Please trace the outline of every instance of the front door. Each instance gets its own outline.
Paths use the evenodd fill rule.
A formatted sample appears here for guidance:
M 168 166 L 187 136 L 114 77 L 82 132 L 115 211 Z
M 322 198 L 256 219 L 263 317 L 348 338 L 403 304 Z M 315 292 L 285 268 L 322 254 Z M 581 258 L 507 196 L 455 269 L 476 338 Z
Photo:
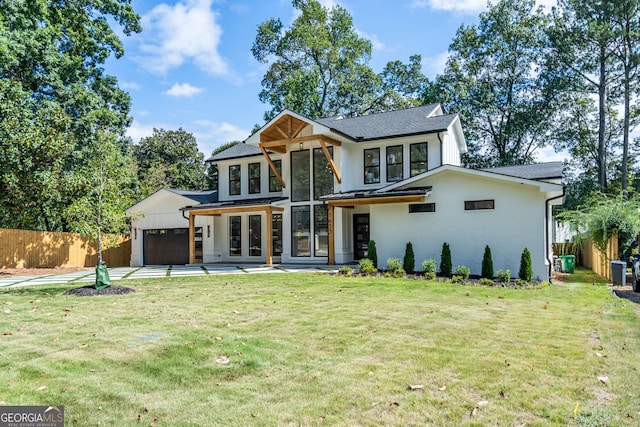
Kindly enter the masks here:
M 368 253 L 368 244 L 370 239 L 369 226 L 369 214 L 353 214 L 354 232 L 354 260 L 357 261 L 367 257 Z

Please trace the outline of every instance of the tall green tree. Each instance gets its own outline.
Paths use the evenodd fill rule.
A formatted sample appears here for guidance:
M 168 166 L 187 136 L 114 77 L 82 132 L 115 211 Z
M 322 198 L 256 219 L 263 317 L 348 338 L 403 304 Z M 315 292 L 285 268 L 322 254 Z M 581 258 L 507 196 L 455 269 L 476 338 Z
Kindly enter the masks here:
M 133 154 L 138 166 L 138 176 L 144 197 L 149 195 L 163 188 L 169 187 L 186 190 L 197 190 L 204 189 L 206 185 L 206 167 L 204 163 L 204 156 L 198 149 L 196 139 L 193 134 L 181 128 L 177 130 L 154 129 L 152 136 L 143 138 L 133 148 Z
M 537 150 L 546 145 L 552 133 L 554 117 L 560 105 L 555 86 L 559 83 L 543 72 L 545 67 L 545 54 L 548 47 L 548 40 L 545 32 L 548 21 L 541 8 L 536 9 L 534 0 L 502 0 L 493 5 L 485 12 L 481 13 L 477 25 L 461 25 L 449 49 L 450 57 L 444 72 L 425 94 L 425 101 L 440 101 L 452 112 L 461 113 L 470 147 L 470 153 L 464 161 L 471 166 L 482 166 L 524 164 L 534 160 Z
M 559 7 L 553 10 L 553 24 L 549 30 L 551 45 L 551 57 L 555 62 L 554 73 L 563 74 L 566 82 L 572 82 L 567 91 L 573 93 L 582 93 L 587 96 L 595 94 L 597 98 L 597 153 L 596 162 L 599 184 L 602 190 L 607 188 L 607 107 L 611 101 L 612 83 L 614 79 L 614 52 L 617 39 L 615 28 L 615 2 L 604 0 L 558 0 Z
M 621 0 L 615 2 L 614 17 L 614 27 L 618 40 L 614 53 L 622 69 L 622 73 L 623 119 L 623 135 L 621 169 L 621 189 L 626 192 L 628 185 L 630 132 L 633 116 L 637 116 L 637 112 L 632 112 L 631 98 L 636 94 L 639 81 L 638 69 L 640 65 L 640 0 Z
M 114 246 L 116 242 L 112 233 L 122 233 L 128 229 L 128 219 L 124 211 L 133 204 L 134 196 L 132 189 L 135 178 L 132 157 L 122 150 L 122 144 L 118 142 L 115 134 L 108 132 L 98 132 L 98 142 L 91 145 L 85 150 L 82 164 L 71 183 L 78 188 L 78 193 L 83 195 L 75 199 L 71 205 L 67 208 L 66 215 L 72 230 L 87 236 L 98 243 L 98 263 L 102 264 L 102 251 Z
M 369 65 L 372 48 L 371 42 L 357 34 L 352 18 L 345 8 L 337 5 L 328 10 L 316 0 L 293 0 L 292 4 L 300 13 L 289 28 L 285 28 L 280 20 L 272 17 L 259 25 L 252 49 L 253 56 L 262 63 L 271 63 L 262 81 L 263 88 L 258 98 L 272 107 L 265 115 L 265 120 L 269 120 L 286 108 L 293 110 L 311 118 L 325 117 L 340 114 L 357 115 L 409 106 L 419 102 L 417 86 L 423 85 L 426 80 L 421 72 L 419 56 L 412 56 L 408 65 L 398 61 L 390 62 L 381 74 L 376 74 Z
M 118 25 L 125 35 L 140 31 L 139 18 L 128 0 L 13 0 L 0 2 L 0 78 L 3 93 L 11 98 L 11 104 L 4 104 L 0 118 L 9 134 L 1 143 L 7 145 L 8 156 L 4 158 L 0 179 L 11 184 L 11 191 L 0 191 L 0 210 L 14 212 L 10 206 L 35 206 L 19 216 L 10 215 L 19 219 L 14 225 L 22 228 L 55 230 L 68 229 L 61 213 L 73 200 L 84 195 L 76 192 L 76 187 L 64 184 L 63 180 L 72 179 L 86 157 L 83 151 L 92 150 L 98 139 L 97 129 L 104 129 L 122 136 L 129 123 L 130 97 L 119 88 L 116 78 L 106 74 L 103 65 L 110 56 L 121 57 L 124 51 L 118 34 L 110 25 Z M 12 175 L 5 166 L 17 160 L 21 165 Z M 49 161 L 51 169 L 48 173 L 42 164 Z
M 46 100 L 34 101 L 18 82 L 0 79 L 0 222 L 0 227 L 9 228 L 47 230 L 59 230 L 63 228 L 62 220 L 68 186 L 69 174 L 64 171 L 65 161 L 73 152 L 74 140 L 70 130 L 70 119 L 61 108 Z

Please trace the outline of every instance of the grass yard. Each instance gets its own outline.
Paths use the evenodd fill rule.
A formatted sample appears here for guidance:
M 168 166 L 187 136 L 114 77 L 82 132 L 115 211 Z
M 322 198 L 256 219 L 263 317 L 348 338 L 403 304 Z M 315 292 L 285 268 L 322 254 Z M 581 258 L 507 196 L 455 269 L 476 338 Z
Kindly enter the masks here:
M 473 287 L 406 279 L 352 278 L 307 274 L 237 275 L 126 281 L 116 284 L 136 288 L 134 294 L 83 298 L 63 295 L 72 285 L 0 290 L 0 405 L 64 405 L 67 426 L 186 426 L 391 425 L 612 426 L 640 424 L 640 306 L 612 296 L 605 284 L 593 283 L 594 277 L 579 269 L 570 283 L 532 290 Z

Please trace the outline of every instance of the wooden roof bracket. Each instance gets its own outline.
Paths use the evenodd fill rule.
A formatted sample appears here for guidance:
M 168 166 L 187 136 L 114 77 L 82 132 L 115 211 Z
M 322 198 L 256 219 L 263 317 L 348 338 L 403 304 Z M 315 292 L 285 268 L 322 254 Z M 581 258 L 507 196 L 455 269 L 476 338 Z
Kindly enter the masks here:
M 340 182 L 341 184 L 341 177 L 339 172 L 327 148 L 324 137 L 320 137 L 320 144 L 323 152 L 339 184 Z
M 260 149 L 262 152 L 268 163 L 270 168 L 279 182 L 282 188 L 286 187 L 285 183 L 281 175 L 270 157 L 268 153 L 262 145 L 261 143 L 260 145 Z

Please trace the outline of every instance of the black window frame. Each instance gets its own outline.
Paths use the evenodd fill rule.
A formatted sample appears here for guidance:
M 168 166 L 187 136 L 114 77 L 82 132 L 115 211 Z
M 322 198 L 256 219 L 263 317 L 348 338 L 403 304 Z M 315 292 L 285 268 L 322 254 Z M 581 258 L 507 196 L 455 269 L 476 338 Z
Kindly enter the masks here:
M 381 164 L 380 157 L 381 155 L 379 146 L 375 148 L 364 149 L 363 154 L 363 167 L 364 171 L 363 176 L 364 184 L 376 184 L 381 182 L 380 180 Z M 377 152 L 377 156 L 378 162 L 377 164 L 367 165 L 367 152 Z M 370 170 L 373 171 L 377 170 L 377 178 L 370 180 L 366 179 Z M 376 175 L 374 172 L 373 176 L 375 177 Z
M 269 192 L 278 192 L 282 191 L 282 187 L 271 167 L 269 167 Z M 282 175 L 282 161 L 278 159 L 279 160 L 273 160 L 272 162 L 281 177 Z
M 404 179 L 403 157 L 404 157 L 403 149 L 404 149 L 403 145 L 396 145 L 392 146 L 387 146 L 385 151 L 386 167 L 386 182 L 398 182 Z M 393 163 L 390 162 L 390 149 L 396 149 L 400 148 L 400 157 L 399 155 L 400 160 L 395 159 Z M 390 179 L 390 167 L 396 167 L 399 165 L 400 167 L 400 177 L 398 178 Z
M 328 195 L 333 193 L 335 188 L 333 171 L 331 168 L 322 148 L 314 148 L 312 153 L 313 159 L 312 158 L 313 174 L 313 186 L 314 200 L 318 200 L 322 196 Z M 323 178 L 329 180 L 331 184 L 331 188 L 324 189 L 319 187 L 319 183 L 323 181 Z M 327 149 L 333 161 L 333 147 L 329 146 Z M 321 176 L 322 173 L 327 173 L 325 177 Z M 323 165 L 319 165 L 318 163 L 324 163 Z M 322 167 L 326 168 L 323 171 Z
M 495 210 L 495 199 L 483 199 L 481 200 L 469 200 L 464 202 L 465 211 L 478 210 Z
M 312 182 L 311 183 L 312 175 L 310 156 L 310 149 L 291 151 L 291 192 L 290 196 L 292 202 L 307 202 L 311 200 Z M 302 161 L 302 157 L 306 158 L 306 165 L 304 170 L 306 170 L 308 175 L 306 179 L 306 188 L 300 188 L 296 184 L 296 180 L 294 176 L 301 168 L 296 166 L 295 162 L 299 160 Z M 301 193 L 305 193 L 304 197 L 300 197 Z M 294 158 L 299 156 L 299 158 Z
M 436 204 L 434 203 L 422 203 L 420 204 L 409 204 L 409 213 L 431 213 L 436 212 Z
M 238 164 L 234 165 L 229 165 L 229 196 L 241 195 L 241 165 Z M 232 172 L 237 168 L 237 179 L 236 177 L 236 173 Z
M 248 194 L 259 194 L 261 191 L 261 163 L 257 162 L 248 164 Z M 257 180 L 257 191 L 255 191 L 255 186 Z M 251 176 L 257 171 L 257 176 Z
M 262 256 L 262 215 L 248 215 L 249 256 L 253 256 L 258 257 Z
M 410 144 L 409 149 L 410 159 L 410 177 L 418 175 L 427 171 L 428 169 L 428 142 L 421 142 L 417 143 Z M 413 156 L 414 152 L 413 148 L 417 146 L 425 146 L 424 155 L 425 156 L 424 160 L 414 160 Z M 414 164 L 424 163 L 424 170 L 421 168 L 415 168 L 420 171 L 414 173 Z

